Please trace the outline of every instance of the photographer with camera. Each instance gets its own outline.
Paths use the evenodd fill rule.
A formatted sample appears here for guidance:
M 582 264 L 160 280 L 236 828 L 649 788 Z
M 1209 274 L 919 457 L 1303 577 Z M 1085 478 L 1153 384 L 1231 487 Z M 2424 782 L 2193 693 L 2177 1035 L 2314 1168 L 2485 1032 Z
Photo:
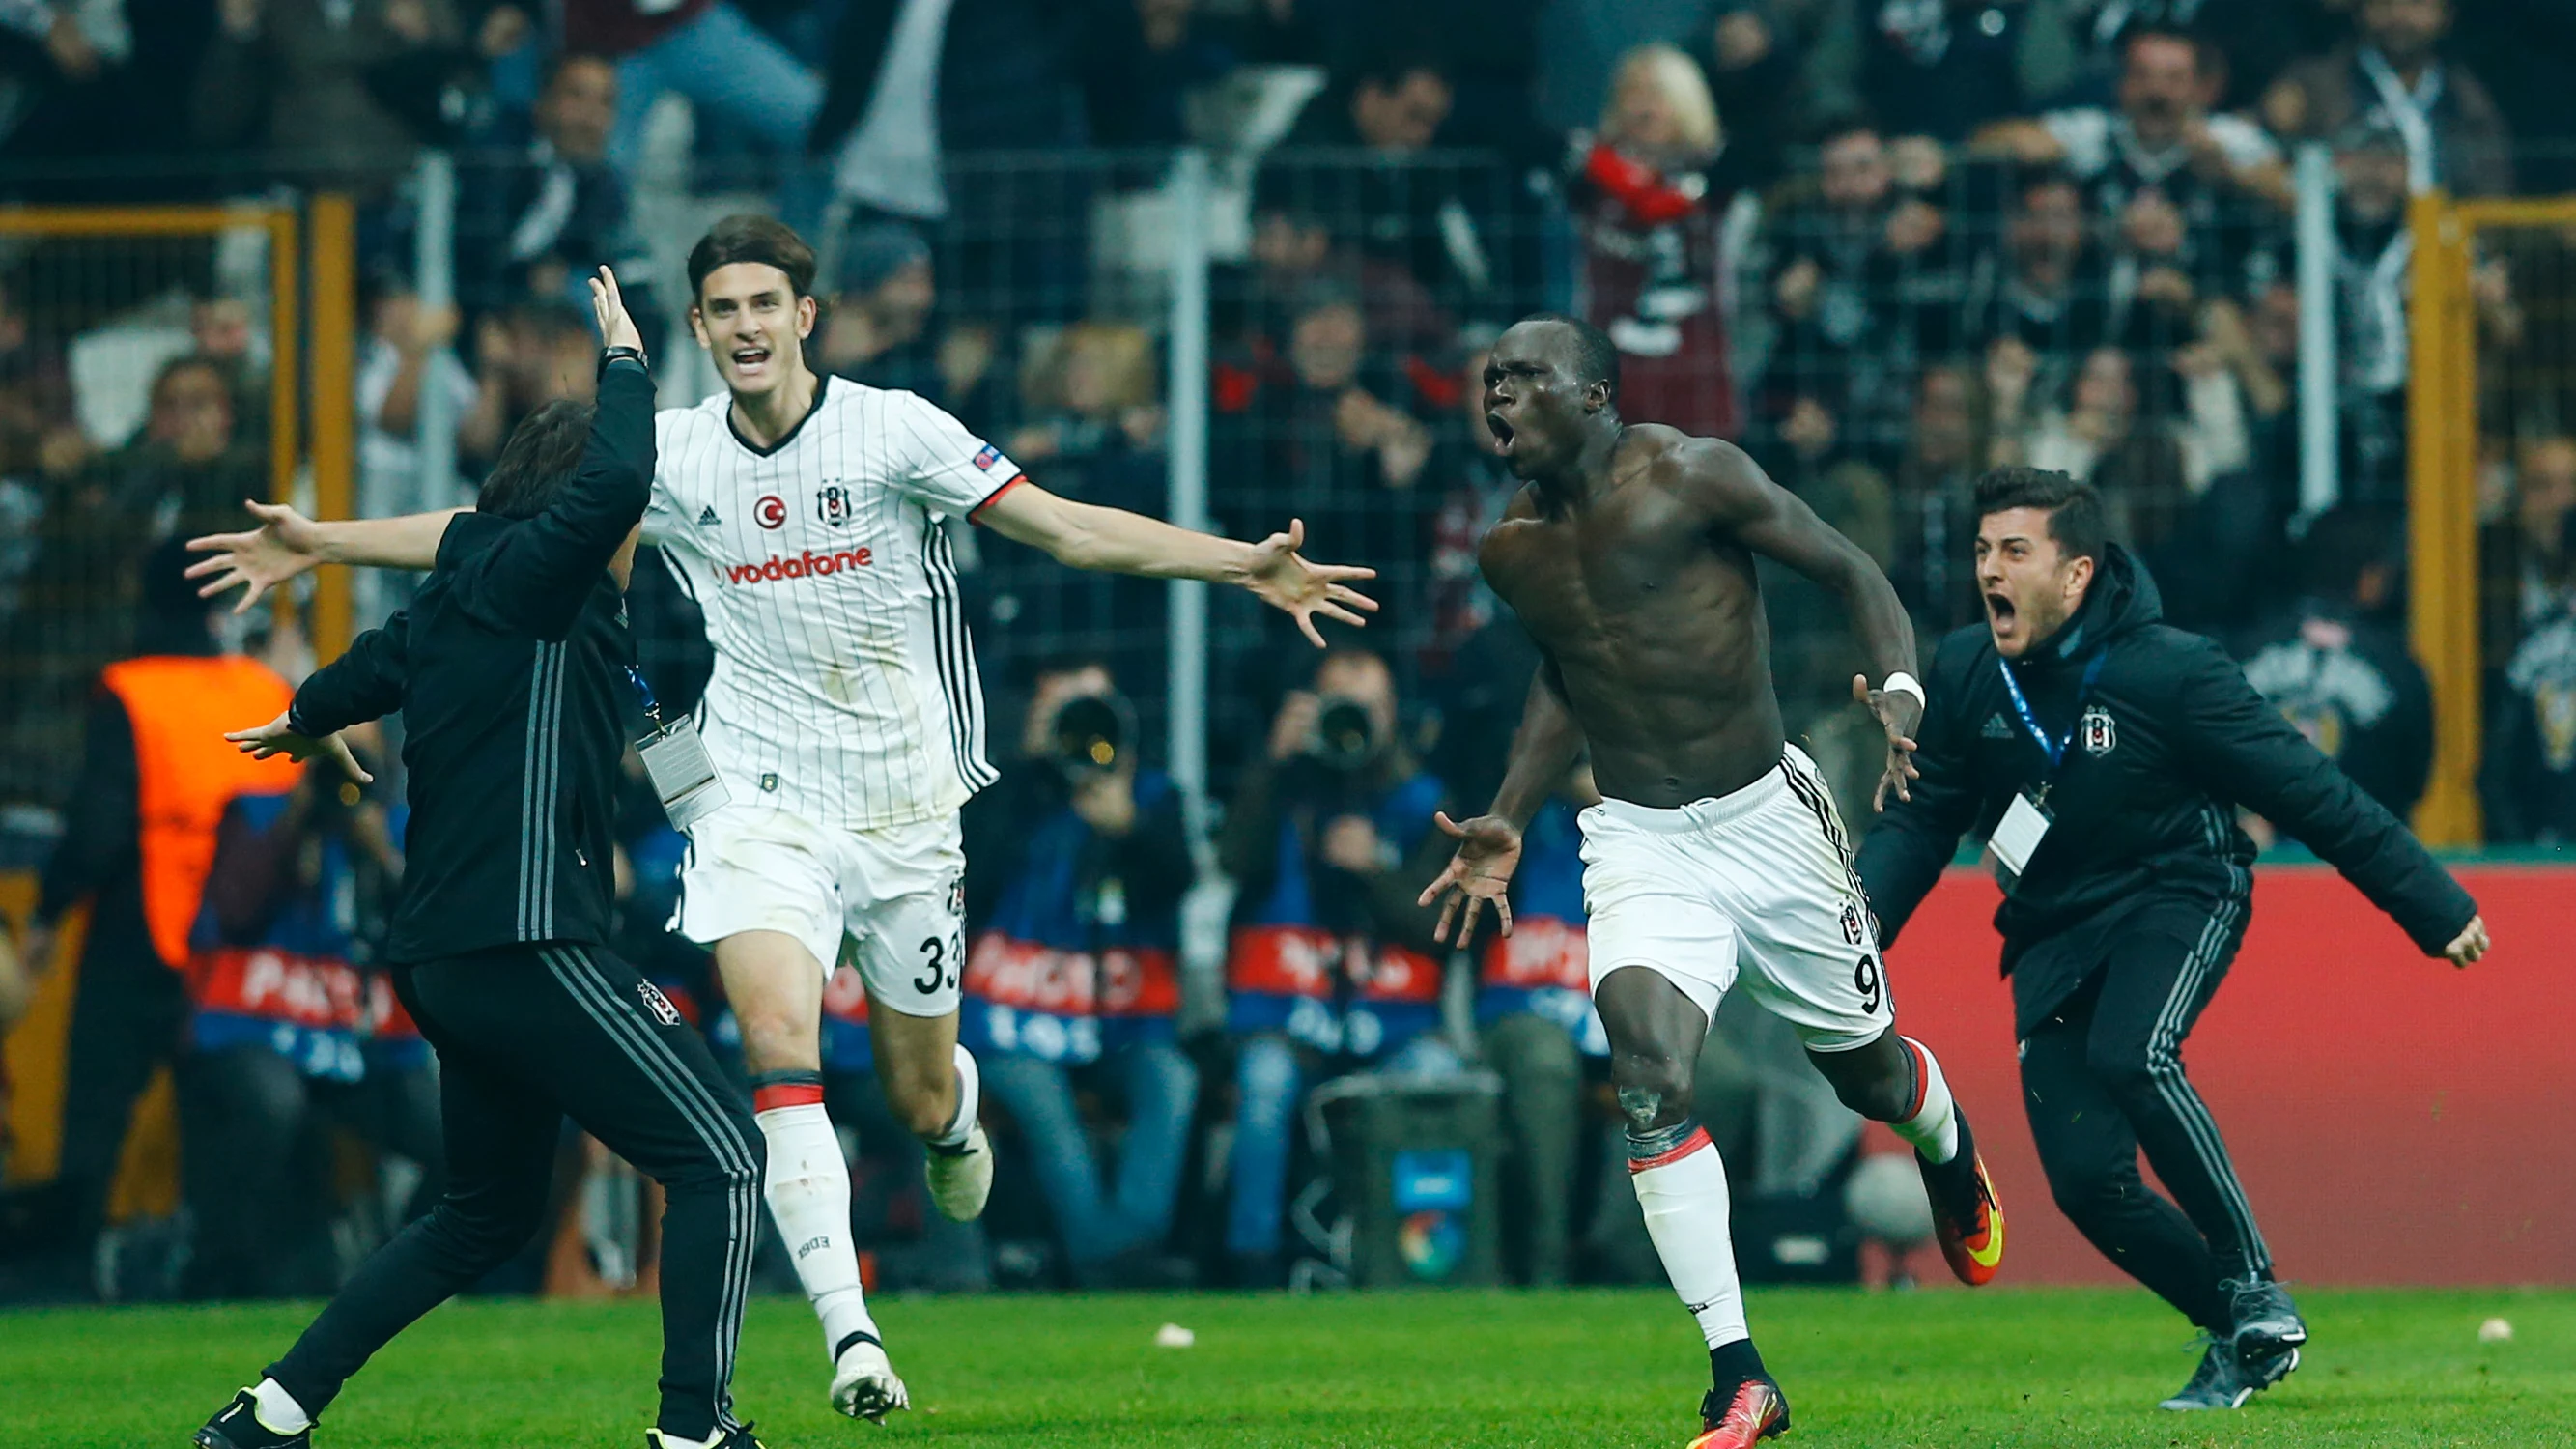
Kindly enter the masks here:
M 1242 1286 L 1272 1286 L 1281 1276 L 1281 1227 L 1294 1117 L 1306 1084 L 1327 1066 L 1343 1070 L 1392 1058 L 1438 1027 L 1445 953 L 1407 883 L 1441 867 L 1449 846 L 1427 823 L 1448 798 L 1442 782 L 1421 767 L 1401 737 L 1394 676 L 1380 655 L 1346 647 L 1325 654 L 1308 689 L 1289 693 L 1274 720 L 1266 759 L 1243 770 L 1219 843 L 1220 860 L 1239 886 L 1228 956 L 1229 1031 L 1237 1040 L 1237 1111 L 1226 1244 Z
M 1178 1194 L 1199 1085 L 1196 1067 L 1177 1045 L 1179 906 L 1194 877 L 1178 789 L 1163 772 L 1142 768 L 1135 712 L 1100 659 L 1081 659 L 1044 667 L 1037 675 L 1017 761 L 964 809 L 966 916 L 972 940 L 964 976 L 961 1038 L 982 1064 L 984 1092 L 1016 1121 L 1078 1287 L 1179 1287 L 1187 1270 L 1161 1253 Z M 1075 1097 L 1077 1082 L 1123 1102 L 1126 1116 L 1114 1176 L 1106 1180 Z
M 297 1171 L 298 1152 L 317 1119 L 338 1120 L 384 1148 L 435 1171 L 441 1159 L 434 1080 L 421 1053 L 372 1051 L 382 1009 L 363 966 L 372 945 L 361 902 L 389 902 L 403 865 L 387 810 L 333 755 L 316 755 L 285 793 L 240 793 L 224 809 L 183 973 L 189 1005 L 185 1047 L 179 1061 L 183 1189 L 197 1227 L 190 1286 L 193 1296 L 231 1298 L 326 1292 L 336 1284 L 328 1241 L 328 1187 L 317 1170 Z M 355 749 L 380 757 L 373 739 L 358 739 Z

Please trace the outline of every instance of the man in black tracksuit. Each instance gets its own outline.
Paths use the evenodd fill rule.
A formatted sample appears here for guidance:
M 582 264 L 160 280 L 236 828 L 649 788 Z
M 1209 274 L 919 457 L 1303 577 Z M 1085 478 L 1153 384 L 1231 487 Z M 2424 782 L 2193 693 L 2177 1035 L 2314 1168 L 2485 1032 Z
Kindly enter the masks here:
M 2250 909 L 2252 844 L 2235 820 L 2239 805 L 2258 813 L 2332 863 L 2428 953 L 2467 965 L 2487 944 L 2475 904 L 2396 818 L 2358 789 L 2257 693 L 2217 644 L 2162 624 L 2155 585 L 2122 547 L 2105 541 L 2100 496 L 2063 475 L 2018 468 L 1992 472 L 1978 483 L 1977 575 L 1989 619 L 1947 636 L 1935 655 L 1910 800 L 1892 805 L 1859 854 L 1858 871 L 1890 943 L 1969 833 L 1988 842 L 2007 892 L 1996 919 L 2013 994 L 2028 1117 L 2056 1202 L 2093 1244 L 2213 1337 L 2197 1374 L 2165 1408 L 2235 1407 L 2294 1368 L 2306 1330 L 2281 1286 L 2210 1113 L 2183 1072 L 2179 1048 L 2241 943 Z M 2136 1157 L 2142 1147 L 2174 1202 L 2143 1184 Z
M 764 1141 L 697 1034 L 634 968 L 610 954 L 614 814 L 634 662 L 621 591 L 654 468 L 653 387 L 637 346 L 612 345 L 603 359 L 596 407 L 548 403 L 515 432 L 476 506 L 446 525 L 434 570 L 411 605 L 305 682 L 279 721 L 231 736 L 256 753 L 343 752 L 334 731 L 400 709 L 409 782 L 408 870 L 386 953 L 397 993 L 439 1055 L 449 1182 L 445 1198 L 370 1259 L 279 1362 L 196 1435 L 205 1449 L 277 1449 L 308 1444 L 309 1425 L 367 1358 L 406 1326 L 514 1255 L 542 1226 L 561 1117 L 565 1115 L 665 1186 L 661 1288 L 665 1336 L 658 1421 L 647 1440 L 666 1449 L 757 1449 L 731 1411 L 729 1380 L 756 1240 Z M 636 340 L 605 271 L 594 286 L 603 336 L 614 345 Z

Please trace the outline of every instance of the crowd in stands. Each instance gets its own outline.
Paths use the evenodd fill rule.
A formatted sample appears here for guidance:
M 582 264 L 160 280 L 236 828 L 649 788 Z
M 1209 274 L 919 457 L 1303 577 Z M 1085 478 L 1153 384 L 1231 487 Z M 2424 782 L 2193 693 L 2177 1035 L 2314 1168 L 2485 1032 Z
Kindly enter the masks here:
M 1160 514 L 1172 465 L 1164 263 L 1173 147 L 1216 157 L 1206 467 L 1216 523 L 1239 536 L 1304 519 L 1316 556 L 1377 567 L 1381 622 L 1318 660 L 1248 605 L 1215 601 L 1207 840 L 1169 775 L 1163 586 L 1074 572 L 960 530 L 977 645 L 1007 768 L 968 813 L 966 1018 L 1015 1181 L 980 1229 L 939 1220 L 869 1072 L 865 996 L 846 965 L 826 996 L 831 1104 L 864 1153 L 857 1204 L 888 1280 L 934 1287 L 1284 1282 L 1325 1249 L 1306 1108 L 1316 1084 L 1357 1073 L 1492 1084 L 1511 1186 L 1510 1274 L 1535 1283 L 1651 1272 L 1625 1192 L 1604 1192 L 1603 1043 L 1585 997 L 1574 776 L 1532 830 L 1514 935 L 1454 961 L 1412 899 L 1447 853 L 1430 815 L 1483 807 L 1533 660 L 1476 576 L 1475 544 L 1517 487 L 1485 443 L 1481 350 L 1515 316 L 1581 313 L 1621 349 L 1623 415 L 1733 440 L 1883 564 L 1927 639 L 1982 617 L 1968 570 L 1971 480 L 2003 463 L 2058 469 L 2099 484 L 2177 624 L 2221 638 L 2268 697 L 2401 813 L 2426 791 L 2434 703 L 2405 637 L 2411 197 L 2576 193 L 2576 17 L 2549 0 L 1412 0 L 199 0 L 0 3 L 0 201 L 138 205 L 345 191 L 359 203 L 358 507 L 380 515 L 461 504 L 519 418 L 594 385 L 581 278 L 615 266 L 677 402 L 695 387 L 679 253 L 713 214 L 760 204 L 807 230 L 824 258 L 817 369 L 929 397 L 1064 494 Z M 90 1290 L 124 1123 L 153 1065 L 176 1064 L 188 1147 L 316 1184 L 273 1214 L 243 1200 L 241 1170 L 187 1175 L 195 1256 L 153 1281 L 207 1296 L 328 1286 L 325 1120 L 434 1176 L 421 1056 L 370 975 L 369 929 L 400 870 L 398 808 L 317 766 L 203 822 L 217 849 L 182 920 L 156 922 L 134 782 L 164 766 L 119 661 L 257 656 L 289 679 L 310 663 L 293 623 L 198 607 L 166 541 L 229 526 L 271 483 L 267 273 L 223 245 L 6 240 L 0 263 L 0 867 L 43 869 L 32 933 L 0 958 L 0 1032 L 88 904 L 61 1176 L 0 1209 Z M 2576 226 L 2502 231 L 2477 259 L 2480 616 L 2489 736 L 2481 783 L 2489 841 L 2564 848 L 2576 814 Z M 1770 1199 L 1813 1197 L 1860 1135 L 1754 1014 L 1719 1023 L 1716 1079 L 1744 1084 L 1736 1152 Z M 1787 576 L 1765 591 L 1786 717 L 1849 802 L 1867 799 L 1879 744 L 1847 698 L 1858 655 L 1833 600 Z M 2302 508 L 2296 147 L 2329 155 L 2338 505 Z M 621 840 L 629 954 L 721 1041 L 729 1023 L 702 954 L 664 934 L 679 843 L 640 784 Z M 649 558 L 633 584 L 640 659 L 667 709 L 688 709 L 709 667 L 693 604 Z M 422 300 L 422 148 L 454 157 L 452 303 Z M 1232 889 L 1216 973 L 1187 972 L 1185 908 L 1202 876 Z M 518 1281 L 591 1282 L 575 1213 Z M 421 1199 L 417 1171 L 371 1199 L 378 1228 Z M 391 608 L 400 580 L 367 581 L 361 616 Z

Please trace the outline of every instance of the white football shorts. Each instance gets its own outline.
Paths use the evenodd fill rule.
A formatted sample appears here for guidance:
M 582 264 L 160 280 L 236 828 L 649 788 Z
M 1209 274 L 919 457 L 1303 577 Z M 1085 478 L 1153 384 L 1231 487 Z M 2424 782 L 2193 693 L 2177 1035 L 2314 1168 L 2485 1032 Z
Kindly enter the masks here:
M 1809 756 L 1792 743 L 1778 768 L 1730 795 L 1664 810 L 1608 799 L 1580 815 L 1592 990 L 1613 970 L 1640 965 L 1666 978 L 1711 1016 L 1739 975 L 1758 1002 L 1791 1025 L 1810 1049 L 1830 1052 L 1863 1046 L 1893 1025 L 1893 1010 L 1882 956 L 1829 788 Z
M 854 939 L 856 963 L 873 1002 L 907 1015 L 938 1018 L 958 1011 L 964 956 L 962 841 L 956 814 L 867 832 L 831 830 L 780 808 L 733 804 L 718 810 L 692 827 L 671 928 L 705 946 L 737 933 L 764 929 L 790 935 L 806 946 L 827 981 L 836 966 L 844 934 Z

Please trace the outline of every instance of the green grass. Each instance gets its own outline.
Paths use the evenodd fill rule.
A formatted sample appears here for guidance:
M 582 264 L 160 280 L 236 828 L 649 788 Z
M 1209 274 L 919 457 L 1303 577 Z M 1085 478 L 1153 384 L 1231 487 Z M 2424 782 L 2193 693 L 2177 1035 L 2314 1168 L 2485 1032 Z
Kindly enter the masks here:
M 1119 1446 L 1655 1446 L 1676 1449 L 1691 1435 L 1706 1363 L 1679 1305 L 1660 1291 L 1282 1297 L 1028 1297 L 885 1302 L 879 1310 L 918 1406 L 882 1433 L 829 1415 L 818 1334 L 801 1300 L 766 1298 L 753 1305 L 736 1393 L 768 1445 Z M 2168 1416 L 2153 1407 L 2193 1366 L 2181 1323 L 2136 1290 L 1998 1290 L 1983 1294 L 1757 1291 L 1752 1311 L 1766 1357 L 1792 1396 L 1798 1425 L 1791 1446 L 2531 1446 L 2576 1444 L 2576 1293 L 2498 1290 L 2305 1294 L 2316 1342 L 2302 1371 L 2237 1415 Z M 636 1446 L 650 1417 L 657 1328 L 652 1305 L 477 1301 L 444 1308 L 380 1355 L 329 1414 L 323 1447 Z M 0 1406 L 8 1406 L 8 1442 L 58 1449 L 175 1445 L 302 1326 L 308 1306 L 0 1312 Z M 1153 1330 L 1171 1320 L 1196 1330 L 1195 1348 L 1157 1349 Z M 2482 1344 L 2475 1330 L 2490 1315 L 2513 1322 L 2511 1342 Z

